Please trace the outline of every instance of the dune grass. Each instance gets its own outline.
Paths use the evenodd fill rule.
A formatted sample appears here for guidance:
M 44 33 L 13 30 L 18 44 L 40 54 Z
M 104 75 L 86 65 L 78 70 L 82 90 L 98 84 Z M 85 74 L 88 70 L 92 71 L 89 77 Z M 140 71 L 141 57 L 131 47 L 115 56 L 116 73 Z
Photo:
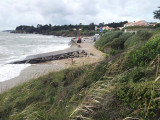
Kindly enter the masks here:
M 115 32 L 111 31 L 110 32 L 106 32 L 95 44 L 96 48 L 100 49 L 98 50 L 104 51 L 104 49 L 107 43 L 111 42 L 114 38 L 117 38 L 124 32 L 120 31 L 113 31 Z
M 62 71 L 54 73 L 51 73 L 47 75 L 31 81 L 19 86 L 14 88 L 7 92 L 1 95 L 0 96 L 0 119 L 6 120 L 9 119 L 14 119 L 18 120 L 27 119 L 49 119 L 53 120 L 54 119 L 58 120 L 67 119 L 71 112 L 81 100 L 82 100 L 83 96 L 78 96 L 77 94 L 82 91 L 81 90 L 91 86 L 89 85 L 97 81 L 102 76 L 103 76 L 105 69 L 105 64 L 107 63 L 102 63 L 98 65 L 86 66 L 79 68 L 73 69 L 69 69 Z M 101 67 L 103 66 L 104 68 Z

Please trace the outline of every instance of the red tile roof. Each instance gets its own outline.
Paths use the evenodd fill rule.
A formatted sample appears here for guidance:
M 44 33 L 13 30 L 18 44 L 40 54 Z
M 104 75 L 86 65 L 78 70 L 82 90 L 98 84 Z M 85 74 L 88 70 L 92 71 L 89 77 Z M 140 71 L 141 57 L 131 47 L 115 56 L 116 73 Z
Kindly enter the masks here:
M 132 23 L 127 23 L 124 25 L 131 26 L 148 26 L 150 24 L 144 20 L 140 20 L 140 21 Z

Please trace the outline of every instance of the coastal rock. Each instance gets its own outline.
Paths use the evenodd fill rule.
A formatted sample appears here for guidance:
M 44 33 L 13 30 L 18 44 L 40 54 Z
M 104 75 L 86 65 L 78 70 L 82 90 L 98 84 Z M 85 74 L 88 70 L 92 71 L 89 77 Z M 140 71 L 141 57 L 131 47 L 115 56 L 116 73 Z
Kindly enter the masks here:
M 48 61 L 56 60 L 63 59 L 71 58 L 86 57 L 88 55 L 87 52 L 83 51 L 85 50 L 78 51 L 79 50 L 71 52 L 66 52 L 59 54 L 52 54 L 54 55 L 49 54 L 48 56 L 44 54 L 44 56 L 42 55 L 39 56 L 41 57 L 35 57 L 34 59 L 34 57 L 20 61 L 13 62 L 10 64 L 22 64 L 26 63 L 35 64 Z
M 61 55 L 59 58 L 59 59 L 63 59 L 66 58 L 65 55 Z
M 75 57 L 79 57 L 79 52 L 74 52 L 72 55 Z

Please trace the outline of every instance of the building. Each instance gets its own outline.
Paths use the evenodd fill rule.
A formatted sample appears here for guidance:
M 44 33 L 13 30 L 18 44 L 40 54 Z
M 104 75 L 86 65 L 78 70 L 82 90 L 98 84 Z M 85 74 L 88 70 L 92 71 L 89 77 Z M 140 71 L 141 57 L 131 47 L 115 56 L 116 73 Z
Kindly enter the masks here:
M 150 29 L 146 27 L 150 26 L 154 26 L 156 24 L 151 24 L 147 22 L 144 20 L 139 20 L 141 21 L 133 22 L 132 22 L 124 24 L 125 32 L 131 32 L 131 33 L 135 32 L 135 33 L 139 30 L 148 29 Z M 140 26 L 142 27 L 137 27 Z M 126 28 L 129 27 L 131 28 Z M 134 28 L 134 26 L 135 26 L 135 27 Z
M 125 28 L 123 27 L 116 27 L 120 30 L 123 30 Z
M 150 23 L 150 26 L 154 26 L 153 27 L 158 23 Z
M 97 30 L 100 30 L 100 28 L 97 28 Z
M 73 27 L 73 31 L 76 31 L 78 29 L 74 28 Z M 79 27 L 79 31 L 82 31 L 84 29 L 80 28 Z
M 129 23 L 124 24 L 124 27 L 133 26 L 133 23 L 131 22 L 127 22 Z
M 102 27 L 103 32 L 105 30 L 114 30 L 114 28 L 112 27 L 111 27 L 106 26 Z M 100 28 L 96 28 L 96 30 L 100 30 L 101 26 Z
M 131 22 L 124 24 L 124 27 L 135 26 L 150 26 L 150 24 L 144 20 L 140 20 L 142 21 L 132 22 Z
M 101 29 L 106 30 L 114 30 L 114 28 L 112 27 L 105 26 Z
M 150 24 L 144 20 L 143 20 L 133 23 L 133 26 L 150 26 Z

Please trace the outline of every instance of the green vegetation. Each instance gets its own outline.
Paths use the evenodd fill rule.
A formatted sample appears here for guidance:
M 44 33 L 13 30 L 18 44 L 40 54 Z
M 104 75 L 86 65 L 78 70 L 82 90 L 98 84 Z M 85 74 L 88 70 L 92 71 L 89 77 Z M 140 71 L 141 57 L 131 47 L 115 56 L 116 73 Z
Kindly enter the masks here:
M 125 41 L 124 45 L 126 48 L 133 47 L 137 48 L 145 44 L 145 42 L 149 40 L 149 38 L 151 38 L 153 36 L 154 32 L 150 31 L 145 30 L 141 31 L 138 31 L 137 34 L 136 34 L 129 38 Z
M 132 36 L 132 34 L 130 33 L 124 33 L 117 38 L 113 39 L 113 41 L 111 41 L 111 42 L 107 44 L 107 46 L 111 46 L 111 48 L 116 49 L 124 49 L 124 44 L 126 40 Z
M 88 89 L 89 86 L 100 79 L 101 76 L 103 76 L 106 70 L 106 66 L 105 68 L 106 63 L 101 63 L 97 65 L 92 65 L 90 66 L 73 69 L 68 69 L 60 72 L 54 73 L 50 73 L 50 74 L 40 78 L 33 80 L 15 88 L 11 89 L 10 91 L 0 95 L 0 119 L 4 120 L 11 119 L 21 120 L 24 119 L 35 119 L 60 120 L 67 119 L 68 117 L 75 108 L 84 97 L 85 93 L 83 93 L 83 89 Z M 82 95 L 79 94 L 82 92 Z
M 124 33 L 118 31 L 107 32 L 96 42 L 95 46 L 100 49 L 106 52 L 106 60 L 99 63 L 94 64 L 77 68 L 73 68 L 54 73 L 51 73 L 38 79 L 32 80 L 26 83 L 0 95 L 0 119 L 4 120 L 13 119 L 19 120 L 26 119 L 55 120 L 65 120 L 69 119 L 84 120 L 84 119 L 99 120 L 134 119 L 145 120 L 158 120 L 160 117 L 159 113 L 160 109 L 160 71 L 160 32 L 156 31 L 140 31 L 136 34 Z
M 159 8 L 158 6 L 159 10 L 157 10 L 153 12 L 154 16 L 155 19 L 159 19 L 160 21 L 160 6 Z
M 160 28 L 160 23 L 159 23 L 155 25 L 155 28 Z
M 47 31 L 42 33 L 45 35 L 49 35 L 62 36 L 73 37 L 77 36 L 77 32 L 72 30 L 61 30 L 57 31 Z M 79 35 L 82 36 L 90 36 L 95 34 L 95 31 L 83 30 L 79 32 Z
M 89 54 L 92 56 L 94 56 L 94 54 L 92 53 Z
M 146 65 L 156 57 L 160 52 L 160 37 L 157 37 L 153 39 L 154 40 L 149 41 L 142 47 L 141 47 L 138 49 L 134 51 L 133 51 L 129 54 L 129 58 L 130 60 L 131 66 L 142 66 Z
M 106 52 L 105 57 L 105 58 L 109 58 L 109 56 Z
M 111 32 L 107 32 L 99 39 L 101 40 L 98 40 L 95 44 L 96 48 L 101 49 L 99 50 L 104 51 L 105 48 L 107 43 L 111 42 L 114 38 L 117 38 L 124 32 L 120 31 L 113 31 Z
M 124 29 L 140 29 L 138 30 L 143 29 L 143 30 L 146 29 L 153 29 L 155 27 L 151 26 L 129 26 Z
M 110 54 L 112 56 L 114 56 L 116 52 L 114 49 L 111 49 Z

